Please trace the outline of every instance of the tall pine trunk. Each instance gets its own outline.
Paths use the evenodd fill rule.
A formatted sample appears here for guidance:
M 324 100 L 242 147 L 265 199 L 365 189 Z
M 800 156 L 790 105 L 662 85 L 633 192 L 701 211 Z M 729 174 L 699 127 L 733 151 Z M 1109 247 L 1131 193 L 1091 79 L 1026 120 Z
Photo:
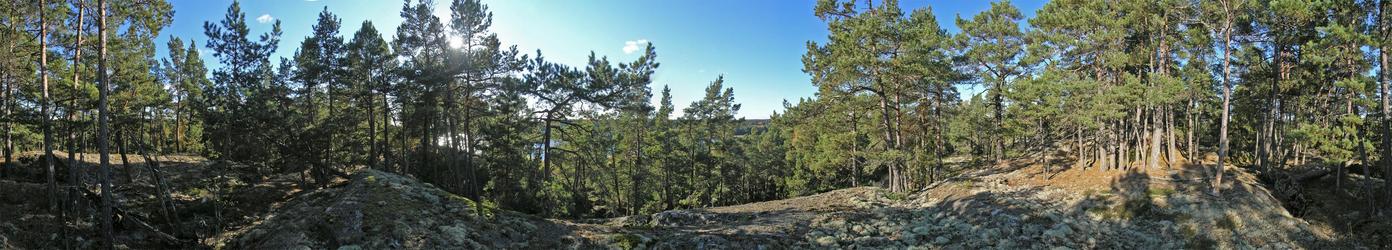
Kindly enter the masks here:
M 1148 157 L 1149 164 L 1148 168 L 1155 169 L 1159 167 L 1159 160 L 1162 156 L 1161 150 L 1162 146 L 1161 143 L 1163 135 L 1162 132 L 1162 115 L 1159 108 L 1152 108 L 1150 123 L 1150 131 L 1151 135 L 1149 137 L 1150 143 L 1149 147 L 1150 153 Z
M 52 145 L 53 141 L 51 129 L 52 125 L 52 115 L 51 111 L 52 102 L 50 96 L 48 71 L 47 70 L 47 57 L 48 53 L 47 48 L 48 33 L 47 14 L 48 3 L 43 0 L 39 0 L 39 6 L 40 18 L 39 53 L 40 57 L 39 70 L 41 89 L 40 116 L 42 116 L 42 126 L 43 140 L 42 144 L 43 152 L 43 160 L 46 173 L 48 188 L 49 209 L 56 212 L 58 208 L 57 188 L 55 162 Z
M 78 178 L 78 170 L 76 156 L 78 152 L 77 147 L 77 113 L 78 107 L 76 102 L 77 98 L 77 94 L 74 94 L 69 101 L 67 113 L 69 125 L 67 128 L 68 140 L 68 157 L 67 161 L 68 177 L 68 192 L 69 210 L 75 212 L 79 210 L 75 207 L 79 204 L 78 199 L 80 198 L 78 188 L 83 187 L 80 178 Z M 79 84 L 80 80 L 80 66 L 82 38 L 82 32 L 84 31 L 85 11 L 85 7 L 82 1 L 77 1 L 78 16 L 77 14 L 78 23 L 76 35 L 73 47 L 74 54 L 72 59 L 73 75 L 72 87 L 75 93 L 80 88 Z
M 1388 64 L 1390 59 L 1386 51 L 1387 47 L 1384 43 L 1378 51 L 1380 61 L 1378 78 L 1382 119 L 1380 119 L 1382 127 L 1382 133 L 1381 162 L 1382 167 L 1384 171 L 1384 178 L 1392 175 L 1392 119 L 1388 114 L 1392 114 L 1392 108 L 1389 108 L 1389 80 L 1387 76 L 1387 71 L 1392 69 Z M 1379 20 L 1378 25 L 1383 41 L 1387 40 L 1389 33 L 1387 15 L 1387 4 L 1385 0 L 1378 1 L 1379 15 Z M 1387 201 L 1392 202 L 1392 185 L 1384 185 L 1388 196 Z
M 107 50 L 106 46 L 107 42 L 106 12 L 107 8 L 106 0 L 98 0 L 99 59 L 98 64 L 99 84 L 98 117 L 98 146 L 100 154 L 100 168 L 99 179 L 102 196 L 101 233 L 103 240 L 103 248 L 108 249 L 114 248 L 114 243 L 112 219 L 112 210 L 114 204 L 110 179 L 110 170 L 109 147 L 108 143 L 109 133 L 108 93 L 109 77 L 106 73 Z
M 8 75 L 0 73 L 0 81 L 3 81 L 3 89 L 0 90 L 4 92 L 0 94 L 4 98 L 0 98 L 0 109 L 3 109 L 3 119 L 4 124 L 3 131 L 3 144 L 0 144 L 0 150 L 3 153 L 4 161 L 0 163 L 0 177 L 6 177 L 8 169 L 13 162 L 13 145 L 11 136 L 13 123 L 12 121 L 14 116 L 11 113 L 12 106 L 11 104 L 14 98 L 12 91 L 12 83 Z
M 375 117 L 376 113 L 375 106 L 375 93 L 369 89 L 368 92 L 365 96 L 367 100 L 363 103 L 359 103 L 362 107 L 367 109 L 368 120 L 369 126 L 368 131 L 368 138 L 367 143 L 369 144 L 368 161 L 367 163 L 370 169 L 380 169 L 378 154 L 379 150 L 376 138 L 376 121 Z
M 14 99 L 16 98 L 13 91 L 14 82 L 10 79 L 8 74 L 0 74 L 0 81 L 4 81 L 3 92 L 4 99 L 0 99 L 0 108 L 3 108 L 4 117 L 3 118 L 4 123 L 3 134 L 3 145 L 0 145 L 0 151 L 3 151 L 4 162 L 0 163 L 0 177 L 6 177 L 8 169 L 13 162 L 13 148 L 12 135 L 13 121 L 14 117 L 12 113 Z M 13 47 L 13 43 L 10 43 L 11 50 Z
M 1226 157 L 1228 152 L 1228 127 L 1230 111 L 1231 93 L 1231 85 L 1229 81 L 1231 73 L 1231 51 L 1232 11 L 1228 1 L 1223 1 L 1226 16 L 1222 29 L 1223 37 L 1223 50 L 1222 97 L 1223 101 L 1220 121 L 1219 144 L 1218 158 L 1214 172 L 1214 179 L 1212 193 L 1216 196 L 1221 196 L 1221 188 Z
M 1187 125 L 1186 138 L 1187 158 L 1191 161 L 1202 161 L 1202 157 L 1198 155 L 1197 150 L 1198 146 L 1196 140 L 1194 131 L 1197 130 L 1196 118 L 1197 119 L 1194 109 L 1197 109 L 1197 101 L 1191 96 L 1189 99 L 1189 104 L 1186 110 Z
M 117 128 L 116 135 L 114 139 L 121 162 L 123 174 L 125 179 L 125 183 L 134 183 L 132 167 L 129 161 L 126 149 L 126 142 L 124 138 L 128 131 Z

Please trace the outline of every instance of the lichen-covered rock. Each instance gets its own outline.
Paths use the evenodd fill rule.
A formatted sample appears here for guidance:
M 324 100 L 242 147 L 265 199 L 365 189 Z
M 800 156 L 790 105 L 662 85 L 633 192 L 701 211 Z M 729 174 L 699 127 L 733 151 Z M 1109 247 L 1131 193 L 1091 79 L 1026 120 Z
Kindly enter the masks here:
M 938 245 L 945 245 L 951 241 L 946 237 L 942 236 L 938 236 L 933 240 L 933 244 Z
M 823 236 L 816 239 L 816 243 L 821 246 L 835 246 L 837 243 L 837 238 L 833 236 Z
M 510 212 L 493 210 L 482 213 L 474 209 L 474 202 L 407 177 L 374 170 L 363 170 L 353 175 L 346 185 L 314 191 L 296 197 L 274 212 L 262 223 L 251 226 L 235 237 L 226 247 L 233 249 L 335 249 L 339 248 L 382 249 L 446 249 L 519 248 L 559 246 L 558 237 L 546 237 L 532 221 L 543 221 L 521 217 Z
M 706 213 L 696 212 L 688 210 L 672 210 L 670 211 L 665 211 L 654 214 L 651 219 L 653 225 L 670 227 L 683 226 L 697 226 L 704 225 L 715 222 L 716 218 L 714 215 Z
M 1065 240 L 1073 231 L 1068 225 L 1064 224 L 1057 224 L 1056 226 L 1050 229 L 1043 232 L 1043 235 L 1048 238 L 1055 240 Z

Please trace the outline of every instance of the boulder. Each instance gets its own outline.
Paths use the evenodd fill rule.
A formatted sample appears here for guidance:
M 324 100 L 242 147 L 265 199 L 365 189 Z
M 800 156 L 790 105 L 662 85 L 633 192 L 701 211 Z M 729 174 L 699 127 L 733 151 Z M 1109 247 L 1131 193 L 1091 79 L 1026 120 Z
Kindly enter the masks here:
M 709 224 L 715 221 L 715 216 L 710 214 L 690 211 L 686 210 L 671 210 L 657 213 L 653 215 L 652 214 L 651 223 L 656 226 L 665 226 L 669 227 L 682 226 L 696 226 Z
M 823 246 L 829 247 L 836 246 L 837 242 L 837 238 L 832 236 L 824 236 L 817 238 L 815 241 L 818 245 Z
M 933 242 L 934 245 L 945 245 L 951 241 L 946 237 L 942 236 L 939 236 L 935 238 Z

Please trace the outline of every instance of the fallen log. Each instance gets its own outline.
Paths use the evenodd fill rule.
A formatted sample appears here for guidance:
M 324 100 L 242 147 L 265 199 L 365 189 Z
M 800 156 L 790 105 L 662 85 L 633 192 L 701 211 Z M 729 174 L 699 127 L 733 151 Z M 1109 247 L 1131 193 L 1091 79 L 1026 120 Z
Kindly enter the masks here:
M 124 225 L 151 233 L 159 242 L 176 246 L 193 246 L 195 242 L 191 240 L 184 240 L 162 231 L 141 219 L 138 215 L 130 213 L 119 207 L 118 203 L 113 200 L 112 217 L 113 224 L 120 223 Z M 96 202 L 100 202 L 100 195 L 88 189 L 82 189 L 85 198 Z
M 1305 182 L 1316 179 L 1321 178 L 1331 173 L 1329 169 L 1325 168 L 1321 168 L 1298 174 L 1295 174 L 1290 177 L 1297 182 Z

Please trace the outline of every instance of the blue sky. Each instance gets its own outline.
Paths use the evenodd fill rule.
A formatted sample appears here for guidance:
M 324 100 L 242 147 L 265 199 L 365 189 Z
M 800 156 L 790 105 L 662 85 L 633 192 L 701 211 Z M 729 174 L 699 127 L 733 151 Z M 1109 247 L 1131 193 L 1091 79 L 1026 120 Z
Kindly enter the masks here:
M 549 60 L 582 67 L 591 51 L 612 61 L 631 61 L 639 55 L 624 47 L 650 41 L 657 47 L 660 66 L 652 86 L 655 102 L 664 84 L 670 86 L 678 110 L 703 96 L 704 87 L 719 75 L 724 74 L 726 87 L 734 87 L 736 101 L 743 105 L 739 115 L 752 119 L 766 118 L 774 111 L 781 111 L 783 101 L 812 96 L 816 90 L 810 83 L 810 77 L 801 71 L 806 41 L 825 41 L 826 25 L 813 15 L 814 0 L 785 1 L 708 0 L 704 1 L 572 0 L 483 0 L 494 14 L 493 29 L 505 45 L 516 45 L 520 51 L 531 54 L 540 49 Z M 269 31 L 273 20 L 282 21 L 283 37 L 276 56 L 290 58 L 300 41 L 309 34 L 318 12 L 326 6 L 343 20 L 342 34 L 347 40 L 365 20 L 371 20 L 389 41 L 400 19 L 401 0 L 246 0 L 241 3 L 252 31 L 257 34 Z M 160 57 L 164 56 L 164 44 L 170 35 L 196 40 L 201 47 L 206 39 L 202 26 L 205 21 L 219 21 L 232 0 L 172 0 L 175 11 L 173 24 L 164 30 L 158 42 Z M 901 0 L 906 11 L 931 5 L 941 25 L 953 33 L 957 32 L 954 20 L 959 13 L 965 19 L 990 7 L 988 1 L 921 1 Z M 1013 1 L 1029 18 L 1044 4 L 1043 0 Z M 436 0 L 436 12 L 443 20 L 448 18 L 448 0 Z M 210 67 L 216 67 L 216 59 L 205 49 L 204 56 Z

